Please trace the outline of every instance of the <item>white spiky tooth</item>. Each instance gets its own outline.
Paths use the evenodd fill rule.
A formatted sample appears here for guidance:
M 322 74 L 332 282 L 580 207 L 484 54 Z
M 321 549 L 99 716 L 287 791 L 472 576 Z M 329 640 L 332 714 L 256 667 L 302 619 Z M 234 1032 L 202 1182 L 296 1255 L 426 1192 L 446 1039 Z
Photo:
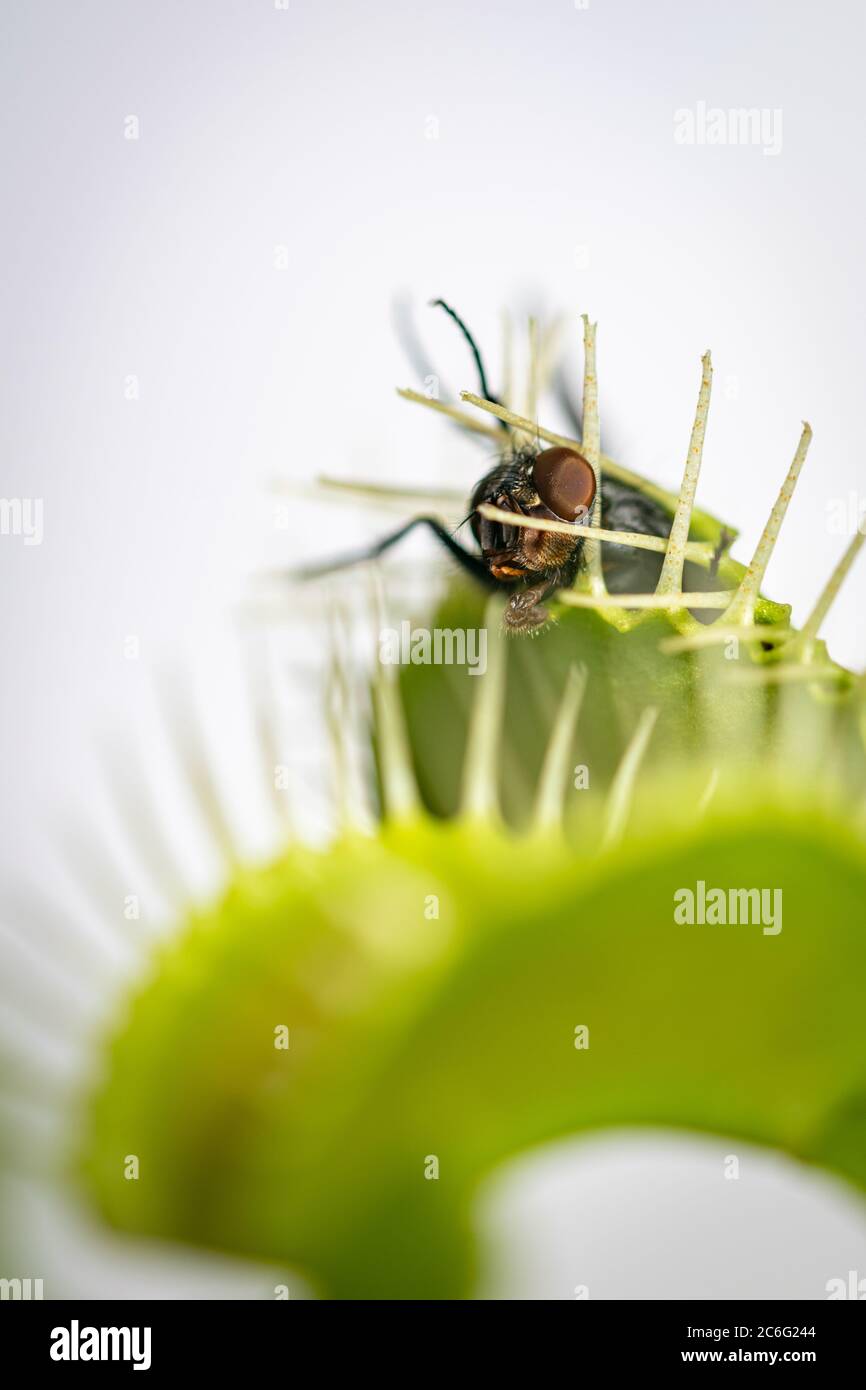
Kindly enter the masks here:
M 397 388 L 397 393 L 401 398 L 434 410 L 452 419 L 470 432 L 476 433 L 492 438 L 501 444 L 502 432 L 494 427 L 485 424 L 457 407 L 427 396 L 410 388 Z
M 705 813 L 716 791 L 720 776 L 720 772 L 718 767 L 714 767 L 711 773 L 706 786 L 698 802 L 697 812 L 700 817 Z
M 373 811 L 363 789 L 364 785 L 352 741 L 352 732 L 359 724 L 352 696 L 352 684 L 347 655 L 350 645 L 345 608 L 335 599 L 328 614 L 331 643 L 326 714 L 334 765 L 334 794 L 336 817 L 339 828 L 344 832 L 369 833 L 375 822 Z
M 807 663 L 788 661 L 782 661 L 775 663 L 755 666 L 740 670 L 733 670 L 726 675 L 726 684 L 759 686 L 763 685 L 830 684 L 841 684 L 850 679 L 849 673 L 834 665 L 820 667 Z
M 805 662 L 811 661 L 814 653 L 815 643 L 822 625 L 866 538 L 866 534 L 858 530 L 835 567 L 799 634 L 795 638 L 794 646 L 798 656 Z
M 511 317 L 507 310 L 504 310 L 502 316 L 502 361 L 503 365 L 502 386 L 499 394 L 503 405 L 508 409 L 513 401 L 514 379 L 513 356 L 513 333 Z
M 608 794 L 605 810 L 605 823 L 603 837 L 603 846 L 608 849 L 621 840 L 631 806 L 636 778 L 658 716 L 658 709 L 650 706 L 643 713 L 615 772 Z
M 481 503 L 477 509 L 478 513 L 488 519 L 500 521 L 512 526 L 566 535 L 583 534 L 576 523 L 563 522 L 540 517 L 526 516 L 508 511 L 488 503 Z M 593 539 L 605 543 L 612 543 L 659 553 L 665 553 L 667 543 L 663 538 L 643 533 L 598 528 L 593 530 Z M 715 552 L 715 548 L 711 542 L 696 541 L 687 543 L 685 549 L 687 558 L 709 561 Z
M 402 703 L 397 683 L 396 668 L 380 661 L 377 648 L 373 693 L 379 742 L 379 755 L 386 814 L 392 820 L 410 820 L 419 813 L 420 807 L 416 780 L 412 764 Z M 376 630 L 382 631 L 387 624 L 384 594 L 378 567 L 371 566 L 371 581 Z
M 583 436 L 582 452 L 594 471 L 596 488 L 589 529 L 594 530 L 601 527 L 602 479 L 600 453 L 600 429 L 598 397 L 596 338 L 597 325 L 590 322 L 588 315 L 583 314 L 584 332 Z M 587 584 L 589 592 L 599 598 L 608 594 L 603 573 L 601 544 L 588 538 L 585 544 L 587 567 Z
M 557 593 L 557 600 L 571 607 L 606 609 L 647 609 L 656 610 L 679 609 L 727 609 L 732 591 L 694 591 L 664 595 L 653 593 L 609 594 L 602 598 L 597 598 L 593 595 L 563 590 Z
M 539 363 L 538 324 L 535 317 L 530 317 L 527 326 L 529 353 L 529 363 L 527 377 L 525 415 L 532 421 L 537 421 L 539 393 Z
M 794 634 L 791 629 L 767 624 L 754 624 L 747 627 L 723 624 L 721 619 L 707 627 L 699 627 L 693 632 L 668 638 L 659 643 L 659 650 L 667 655 L 704 649 L 717 645 L 723 645 L 733 639 L 742 642 L 770 643 L 774 645 L 790 642 Z
M 811 442 L 812 432 L 810 425 L 804 422 L 801 436 L 793 460 L 743 579 L 731 602 L 726 615 L 727 623 L 749 626 L 753 624 L 754 614 L 761 585 Z
M 484 674 L 479 678 L 471 710 L 464 763 L 461 796 L 461 813 L 468 818 L 482 820 L 498 817 L 499 811 L 498 774 L 499 766 L 499 750 L 505 689 L 505 642 L 502 630 L 503 602 L 497 595 L 488 602 L 485 618 L 487 633 L 487 665 Z
M 711 396 L 712 378 L 711 353 L 707 351 L 702 360 L 702 377 L 698 400 L 683 477 L 674 517 L 668 539 L 665 557 L 656 592 L 660 594 L 670 594 L 682 590 L 682 578 L 691 519 L 702 460 L 704 440 Z
M 533 829 L 540 834 L 562 826 L 564 781 L 568 768 L 568 756 L 574 731 L 579 715 L 586 687 L 587 672 L 585 667 L 571 667 L 553 723 L 538 783 L 532 818 Z

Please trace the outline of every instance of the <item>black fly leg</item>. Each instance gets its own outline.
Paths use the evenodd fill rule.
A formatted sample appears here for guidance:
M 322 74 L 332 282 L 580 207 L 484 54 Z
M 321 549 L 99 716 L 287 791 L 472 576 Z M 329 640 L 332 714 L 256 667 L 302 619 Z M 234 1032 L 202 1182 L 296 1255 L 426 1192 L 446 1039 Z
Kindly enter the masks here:
M 481 353 L 473 336 L 465 323 L 452 307 L 440 298 L 430 301 L 431 307 L 440 307 L 454 322 L 462 334 L 472 354 L 475 364 L 478 377 L 481 397 L 495 404 L 502 404 L 490 390 Z M 498 420 L 497 423 L 507 436 L 510 428 L 505 421 Z
M 530 632 L 544 626 L 549 620 L 548 612 L 541 602 L 557 588 L 557 580 L 548 578 L 524 588 L 518 589 L 511 594 L 503 616 L 503 626 L 511 632 Z
M 298 568 L 289 572 L 291 578 L 306 580 L 324 576 L 380 557 L 418 526 L 426 526 L 466 572 L 489 588 L 499 588 L 498 583 L 480 559 L 464 549 L 438 520 L 432 517 L 421 516 L 414 518 L 394 532 L 386 536 L 366 549 L 328 561 Z

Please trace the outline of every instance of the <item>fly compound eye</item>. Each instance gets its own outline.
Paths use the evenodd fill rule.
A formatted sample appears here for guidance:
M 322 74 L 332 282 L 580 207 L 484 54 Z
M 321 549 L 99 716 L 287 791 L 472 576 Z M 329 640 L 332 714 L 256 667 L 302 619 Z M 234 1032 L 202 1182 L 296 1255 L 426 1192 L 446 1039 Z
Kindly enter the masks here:
M 596 489 L 595 475 L 591 465 L 582 455 L 569 448 L 559 446 L 544 450 L 536 457 L 533 467 L 533 483 L 544 505 L 559 518 L 571 522 L 587 514 L 594 501 Z

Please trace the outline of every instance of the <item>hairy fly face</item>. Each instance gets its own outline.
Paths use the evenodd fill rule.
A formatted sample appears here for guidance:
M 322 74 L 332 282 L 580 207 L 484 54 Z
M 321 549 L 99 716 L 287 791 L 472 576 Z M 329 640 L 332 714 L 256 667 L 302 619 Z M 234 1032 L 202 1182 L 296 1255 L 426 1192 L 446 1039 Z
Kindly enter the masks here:
M 479 516 L 477 509 L 483 502 L 522 516 L 580 524 L 588 519 L 595 495 L 595 476 L 590 463 L 574 450 L 558 447 L 539 451 L 527 447 L 503 459 L 481 479 L 473 494 L 471 524 L 484 564 L 493 578 L 504 584 L 517 585 L 505 613 L 505 626 L 524 631 L 543 625 L 548 616 L 540 601 L 555 588 L 571 584 L 579 567 L 583 540 L 581 535 L 570 536 L 517 526 Z

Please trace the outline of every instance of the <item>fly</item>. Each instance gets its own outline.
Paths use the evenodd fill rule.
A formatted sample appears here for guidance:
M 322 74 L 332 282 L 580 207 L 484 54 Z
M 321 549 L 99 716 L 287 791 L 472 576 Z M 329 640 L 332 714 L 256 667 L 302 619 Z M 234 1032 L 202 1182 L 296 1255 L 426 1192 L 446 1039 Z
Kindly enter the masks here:
M 533 632 L 550 621 L 545 602 L 557 589 L 571 587 L 582 564 L 586 532 L 596 494 L 596 477 L 590 462 L 574 448 L 525 446 L 505 449 L 493 466 L 477 483 L 469 500 L 468 520 L 478 551 L 468 550 L 437 518 L 420 514 L 363 551 L 300 570 L 297 577 L 317 577 L 381 556 L 417 527 L 426 527 L 464 570 L 487 587 L 511 591 L 502 622 L 513 632 Z M 671 518 L 661 506 L 630 486 L 605 477 L 601 489 L 601 523 L 608 529 L 637 531 L 666 538 Z M 651 590 L 659 573 L 659 556 L 617 545 L 605 546 L 605 576 L 609 589 L 622 592 L 634 584 Z M 478 510 L 483 503 L 523 517 L 570 523 L 574 534 L 547 531 L 484 517 Z M 494 402 L 478 346 L 463 320 L 442 299 L 433 302 L 454 320 L 473 354 L 483 398 Z

